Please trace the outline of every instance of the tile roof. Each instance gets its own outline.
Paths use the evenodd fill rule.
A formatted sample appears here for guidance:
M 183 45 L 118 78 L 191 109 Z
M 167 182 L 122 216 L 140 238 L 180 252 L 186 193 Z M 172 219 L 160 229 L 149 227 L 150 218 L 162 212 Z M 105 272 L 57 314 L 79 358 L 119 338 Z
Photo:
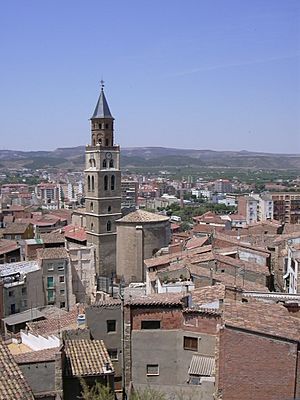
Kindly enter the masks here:
M 36 333 L 42 335 L 47 335 L 56 334 L 64 330 L 68 329 L 77 328 L 77 317 L 79 312 L 76 306 L 68 312 L 62 312 L 61 315 L 56 313 L 45 320 L 41 321 L 26 323 L 32 333 Z
M 84 228 L 72 225 L 68 225 L 63 228 L 63 230 L 67 239 L 71 239 L 83 242 L 87 240 L 86 232 Z
M 117 222 L 126 223 L 141 223 L 154 222 L 158 222 L 169 221 L 169 217 L 165 216 L 138 209 L 138 210 L 132 212 L 121 218 L 117 220 Z
M 65 350 L 67 365 L 66 374 L 69 376 L 98 376 L 107 373 L 106 365 L 108 364 L 113 374 L 113 367 L 103 340 L 89 340 L 81 339 L 79 340 L 69 340 L 65 341 Z
M 64 243 L 64 235 L 58 232 L 53 232 L 49 233 L 42 233 L 40 236 L 44 244 L 60 243 Z
M 193 304 L 198 304 L 196 305 L 202 306 L 207 304 L 216 302 L 220 300 L 224 300 L 225 296 L 225 285 L 221 283 L 217 283 L 216 285 L 197 288 L 191 293 L 192 295 L 192 300 Z
M 5 234 L 20 234 L 24 233 L 27 229 L 29 225 L 29 223 L 22 223 L 14 222 L 6 226 L 6 227 L 3 232 Z
M 0 255 L 11 252 L 12 251 L 16 250 L 20 248 L 17 243 L 16 241 L 5 239 L 0 239 Z
M 0 400 L 34 400 L 34 397 L 30 388 L 22 373 L 6 345 L 0 340 Z
M 60 350 L 59 346 L 55 348 L 45 349 L 37 351 L 31 351 L 13 355 L 14 359 L 17 363 L 18 364 L 33 363 L 40 362 L 53 361 L 55 360 L 55 356 Z
M 130 306 L 179 306 L 183 307 L 184 300 L 187 296 L 182 293 L 167 293 L 169 294 L 161 293 L 153 293 L 153 294 L 133 296 L 128 296 L 125 300 L 125 305 Z
M 62 247 L 52 247 L 54 248 L 37 249 L 37 257 L 40 259 L 67 259 L 68 257 L 68 253 L 66 249 Z
M 245 329 L 264 333 L 269 335 L 276 336 L 293 340 L 300 341 L 300 318 L 292 317 L 288 310 L 283 306 L 279 304 L 271 304 L 256 300 L 251 300 L 248 302 L 236 302 L 225 298 L 225 309 L 224 314 L 225 324 Z
M 203 237 L 193 237 L 187 241 L 186 246 L 185 244 L 186 249 L 192 249 L 194 248 L 203 246 L 208 240 L 210 238 L 206 235 Z

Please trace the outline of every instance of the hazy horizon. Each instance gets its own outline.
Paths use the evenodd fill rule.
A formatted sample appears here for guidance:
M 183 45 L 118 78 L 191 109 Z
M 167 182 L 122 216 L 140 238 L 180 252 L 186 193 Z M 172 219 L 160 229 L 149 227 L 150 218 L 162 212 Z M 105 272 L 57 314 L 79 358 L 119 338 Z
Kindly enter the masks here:
M 76 147 L 90 142 L 89 120 L 98 98 L 101 78 L 105 79 L 105 93 L 112 113 L 115 118 L 115 138 L 122 147 L 161 147 L 205 149 L 217 151 L 247 151 L 290 154 L 299 154 L 300 147 L 300 1 L 286 0 L 240 2 L 236 0 L 190 0 L 186 3 L 179 0 L 154 1 L 138 0 L 108 2 L 100 0 L 90 0 L 86 2 L 62 1 L 17 0 L 3 3 L 0 18 L 1 63 L 0 68 L 0 119 L 1 149 L 24 150 L 53 150 L 59 147 Z

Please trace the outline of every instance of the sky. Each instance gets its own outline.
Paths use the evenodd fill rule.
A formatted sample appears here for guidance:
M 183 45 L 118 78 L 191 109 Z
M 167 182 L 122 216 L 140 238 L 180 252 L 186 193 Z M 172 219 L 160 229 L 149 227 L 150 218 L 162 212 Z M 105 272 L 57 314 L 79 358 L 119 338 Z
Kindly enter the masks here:
M 122 147 L 155 146 L 191 149 L 242 150 L 281 153 L 300 153 L 300 0 L 56 0 L 11 0 L 1 2 L 0 29 L 0 149 L 33 150 L 51 150 L 56 148 L 84 145 L 90 142 L 90 118 L 96 104 L 100 89 L 100 79 L 104 79 L 106 97 L 115 120 L 115 139 Z

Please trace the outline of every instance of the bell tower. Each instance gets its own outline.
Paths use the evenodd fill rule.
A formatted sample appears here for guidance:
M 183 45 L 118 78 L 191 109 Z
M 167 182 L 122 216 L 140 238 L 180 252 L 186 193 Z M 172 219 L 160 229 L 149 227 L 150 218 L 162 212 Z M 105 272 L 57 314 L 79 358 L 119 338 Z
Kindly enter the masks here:
M 121 182 L 120 159 L 120 150 L 119 146 L 114 144 L 114 119 L 110 111 L 104 92 L 104 82 L 101 80 L 101 88 L 99 97 L 93 114 L 91 118 L 91 144 L 86 146 L 85 157 L 85 185 L 86 223 L 87 241 L 94 244 L 96 248 L 96 271 L 99 276 L 111 277 L 116 271 L 116 226 L 115 221 L 121 217 Z

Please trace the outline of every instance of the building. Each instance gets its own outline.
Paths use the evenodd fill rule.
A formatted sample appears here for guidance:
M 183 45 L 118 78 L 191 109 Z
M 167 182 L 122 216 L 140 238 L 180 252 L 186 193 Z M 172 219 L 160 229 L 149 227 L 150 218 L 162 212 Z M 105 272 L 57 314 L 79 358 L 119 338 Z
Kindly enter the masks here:
M 122 208 L 133 209 L 131 210 L 136 209 L 138 202 L 138 183 L 137 181 L 129 180 L 123 180 L 121 181 L 122 193 L 122 200 L 121 204 Z
M 36 193 L 37 197 L 41 200 L 42 203 L 44 208 L 49 209 L 58 209 L 60 206 L 60 188 L 58 184 L 52 183 L 43 183 L 36 186 Z
M 1 264 L 20 261 L 21 254 L 20 253 L 20 247 L 16 241 L 12 240 L 4 239 L 0 239 L 0 264 Z
M 230 181 L 226 179 L 219 179 L 215 181 L 214 186 L 214 191 L 218 193 L 232 193 L 233 190 L 232 185 Z
M 271 195 L 266 193 L 261 195 L 257 194 L 252 194 L 251 196 L 257 200 L 258 200 L 257 216 L 259 221 L 273 220 L 274 206 L 273 201 Z
M 168 245 L 170 241 L 170 224 L 169 217 L 156 214 L 141 210 L 137 210 L 128 214 L 122 218 L 116 221 L 117 227 L 117 277 L 124 278 L 126 283 L 135 282 L 142 282 L 145 280 L 144 259 L 152 257 L 159 249 Z
M 42 280 L 42 271 L 37 261 L 22 261 L 6 264 L 2 264 L 0 271 L 0 308 L 1 318 L 27 310 L 31 308 L 42 306 L 44 305 L 44 300 Z
M 45 305 L 54 305 L 60 308 L 64 308 L 68 309 L 75 304 L 75 297 L 72 288 L 72 276 L 70 260 L 66 249 L 58 247 L 56 248 L 46 248 L 37 250 L 37 256 L 41 265 L 43 276 L 43 285 L 45 296 Z
M 105 97 L 102 83 L 100 95 L 95 109 L 91 119 L 91 144 L 86 146 L 85 187 L 86 225 L 87 239 L 88 243 L 94 244 L 96 249 L 96 271 L 99 276 L 109 277 L 116 272 L 116 225 L 115 221 L 121 217 L 121 182 L 120 159 L 120 147 L 114 144 L 114 119 L 111 114 L 108 104 Z
M 300 223 L 300 192 L 279 192 L 277 193 L 269 193 L 272 199 L 274 204 L 274 219 L 284 223 L 288 223 L 295 224 Z
M 247 224 L 257 222 L 258 218 L 258 212 L 257 214 L 258 204 L 258 200 L 257 200 L 251 196 L 242 196 L 238 198 L 238 214 L 242 215 L 246 217 Z

